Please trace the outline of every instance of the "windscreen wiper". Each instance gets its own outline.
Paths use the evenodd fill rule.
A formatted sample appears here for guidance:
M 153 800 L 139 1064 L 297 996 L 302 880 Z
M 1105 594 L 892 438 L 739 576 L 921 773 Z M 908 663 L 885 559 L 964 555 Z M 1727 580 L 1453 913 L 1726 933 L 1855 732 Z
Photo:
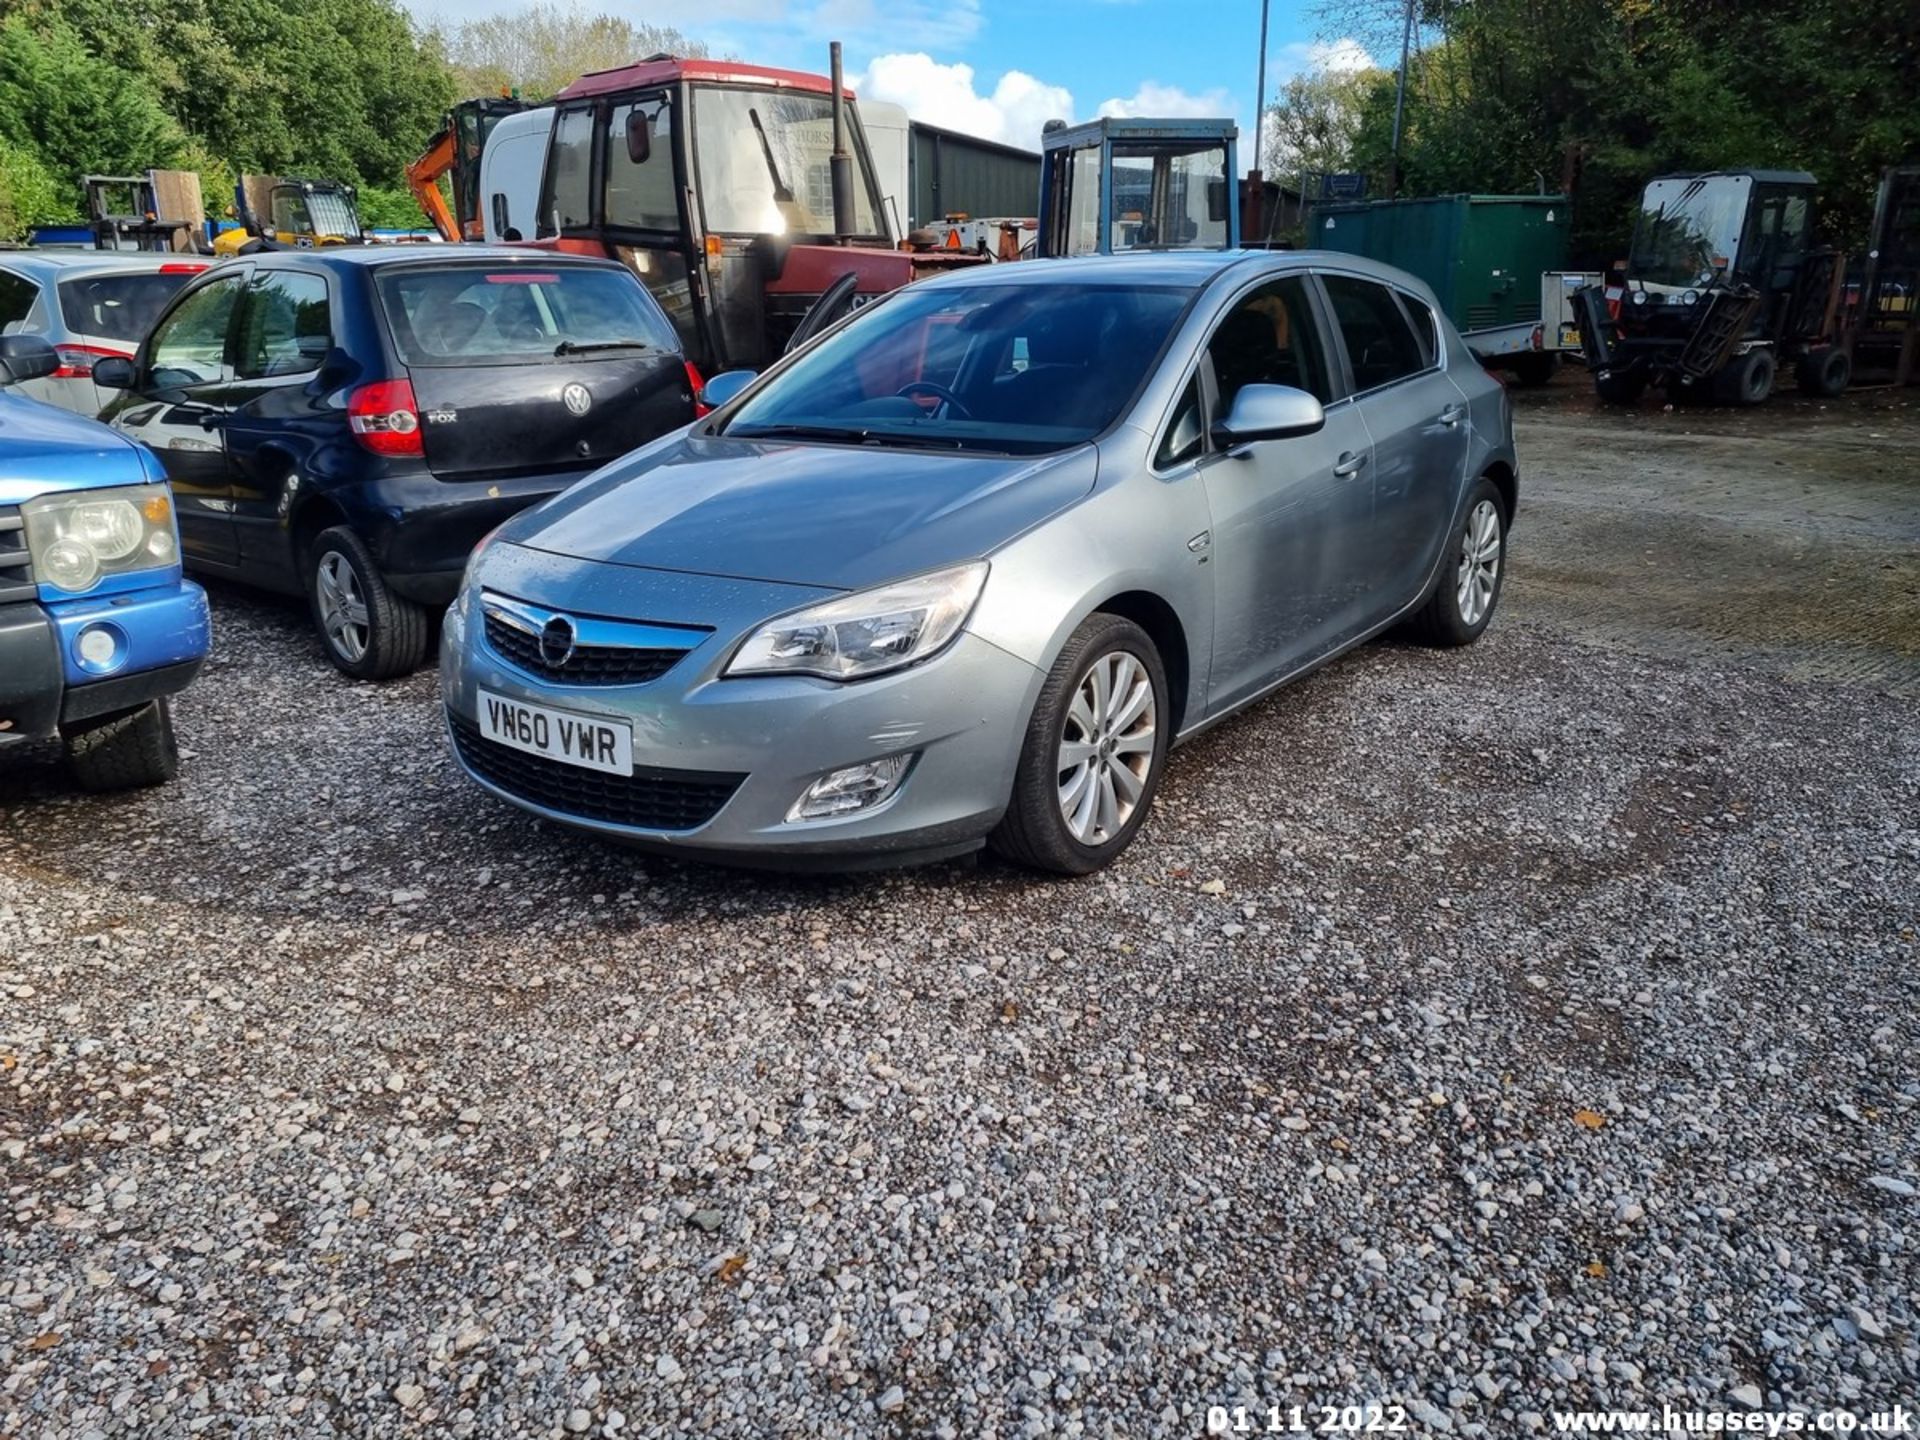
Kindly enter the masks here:
M 750 107 L 747 114 L 759 140 L 765 163 L 774 186 L 774 200 L 780 204 L 792 203 L 795 195 L 783 180 L 764 127 L 756 109 Z
M 562 339 L 552 352 L 556 357 L 622 349 L 636 349 L 649 350 L 657 348 L 653 343 L 639 339 L 619 339 L 610 341 L 580 342 Z
M 964 441 L 954 437 L 921 435 L 896 431 L 797 423 L 728 428 L 723 434 L 742 439 L 809 439 L 874 446 L 897 445 L 904 448 L 955 450 L 964 449 Z

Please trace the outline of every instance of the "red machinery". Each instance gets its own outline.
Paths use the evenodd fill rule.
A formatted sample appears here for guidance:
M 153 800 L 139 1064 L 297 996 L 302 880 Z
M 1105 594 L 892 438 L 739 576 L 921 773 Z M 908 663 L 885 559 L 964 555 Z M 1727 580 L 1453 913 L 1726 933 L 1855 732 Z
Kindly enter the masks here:
M 833 78 L 732 62 L 656 58 L 584 76 L 557 95 L 533 242 L 572 252 L 617 257 L 632 267 L 675 321 L 691 358 L 703 371 L 763 367 L 778 357 L 809 308 L 840 278 L 853 275 L 853 306 L 936 270 L 982 261 L 975 254 L 897 249 L 851 92 L 839 82 L 840 54 L 833 46 Z

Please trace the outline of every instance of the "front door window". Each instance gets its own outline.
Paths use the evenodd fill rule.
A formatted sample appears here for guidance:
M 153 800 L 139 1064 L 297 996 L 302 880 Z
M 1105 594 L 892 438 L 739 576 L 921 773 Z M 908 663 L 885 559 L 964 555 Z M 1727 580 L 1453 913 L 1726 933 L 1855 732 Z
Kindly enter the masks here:
M 233 379 L 227 355 L 227 341 L 234 309 L 244 288 L 244 277 L 236 276 L 216 280 L 187 296 L 160 324 L 149 343 L 148 372 L 152 389 L 162 392 Z

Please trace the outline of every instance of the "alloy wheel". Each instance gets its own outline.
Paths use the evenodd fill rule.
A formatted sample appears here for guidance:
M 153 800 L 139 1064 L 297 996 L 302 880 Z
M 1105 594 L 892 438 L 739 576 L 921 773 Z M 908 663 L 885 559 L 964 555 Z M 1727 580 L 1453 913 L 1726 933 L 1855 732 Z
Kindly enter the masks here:
M 316 579 L 323 627 L 329 643 L 348 663 L 357 663 L 367 654 L 370 626 L 369 613 L 358 575 L 350 559 L 338 551 L 328 550 L 319 558 Z
M 1153 683 L 1144 665 L 1129 651 L 1111 651 L 1097 658 L 1080 679 L 1067 713 L 1057 758 L 1058 802 L 1070 833 L 1082 844 L 1095 848 L 1116 839 L 1140 804 L 1154 760 L 1157 714 Z
M 1492 606 L 1501 560 L 1501 524 L 1497 506 L 1490 500 L 1481 500 L 1469 514 L 1463 536 L 1457 580 L 1457 602 L 1462 622 L 1470 627 L 1478 625 Z

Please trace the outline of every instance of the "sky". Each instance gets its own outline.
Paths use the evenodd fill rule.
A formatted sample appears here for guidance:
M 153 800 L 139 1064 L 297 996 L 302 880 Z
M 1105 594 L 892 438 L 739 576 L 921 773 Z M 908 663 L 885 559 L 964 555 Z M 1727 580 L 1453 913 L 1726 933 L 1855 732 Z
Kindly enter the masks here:
M 637 23 L 672 25 L 718 54 L 762 64 L 825 72 L 829 40 L 842 40 L 850 82 L 862 98 L 894 101 L 920 120 L 1034 149 L 1046 119 L 1085 120 L 1102 114 L 1233 118 L 1240 124 L 1242 164 L 1251 163 L 1260 21 L 1260 0 L 803 0 L 699 0 L 670 4 L 609 0 L 576 0 L 590 13 L 613 13 Z M 1317 0 L 1271 0 L 1267 74 L 1269 98 L 1292 75 L 1315 70 L 1363 68 L 1375 59 L 1356 38 L 1330 31 Z M 450 26 L 465 18 L 514 12 L 520 0 L 404 0 L 419 21 Z

